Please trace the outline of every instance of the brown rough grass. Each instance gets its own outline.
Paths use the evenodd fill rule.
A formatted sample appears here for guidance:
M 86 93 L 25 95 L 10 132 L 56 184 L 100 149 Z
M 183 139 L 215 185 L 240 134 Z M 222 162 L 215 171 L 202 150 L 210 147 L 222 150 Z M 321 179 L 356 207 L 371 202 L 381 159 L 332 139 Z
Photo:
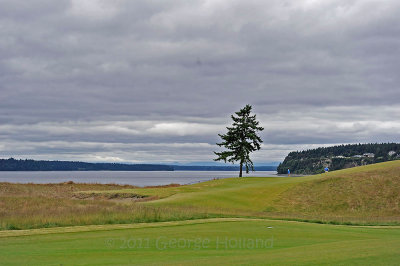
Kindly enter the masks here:
M 366 219 L 373 219 L 379 217 L 387 217 L 393 219 L 399 220 L 400 214 L 400 164 L 396 163 L 392 163 L 383 168 L 381 167 L 371 167 L 359 172 L 355 170 L 350 172 L 342 171 L 333 172 L 320 179 L 302 183 L 297 185 L 285 192 L 281 194 L 275 206 L 282 211 L 311 216 L 315 216 L 358 217 L 362 217 Z
M 23 229 L 77 225 L 102 224 L 148 222 L 189 219 L 196 217 L 199 218 L 204 218 L 208 215 L 195 213 L 188 208 L 182 208 L 178 210 L 165 207 L 162 208 L 158 207 L 144 206 L 135 202 L 146 200 L 141 196 L 128 193 L 116 194 L 111 193 L 109 196 L 98 196 L 94 197 L 90 196 L 79 198 L 79 191 L 101 191 L 127 189 L 135 188 L 137 187 L 127 185 L 103 184 L 84 184 L 69 182 L 56 184 L 26 184 L 0 183 L 0 230 L 9 229 Z

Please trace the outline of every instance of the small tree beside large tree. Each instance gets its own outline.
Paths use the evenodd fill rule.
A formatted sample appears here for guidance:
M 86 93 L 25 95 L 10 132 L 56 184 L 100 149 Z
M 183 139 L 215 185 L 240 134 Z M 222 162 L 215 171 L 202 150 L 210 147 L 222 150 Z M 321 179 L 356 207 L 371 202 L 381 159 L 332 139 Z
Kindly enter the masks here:
M 222 142 L 217 144 L 218 146 L 227 148 L 227 151 L 217 152 L 213 152 L 219 157 L 215 161 L 223 160 L 225 162 L 233 162 L 231 163 L 239 162 L 240 168 L 239 177 L 242 177 L 243 166 L 244 164 L 247 174 L 250 168 L 253 172 L 254 170 L 253 162 L 250 158 L 250 153 L 257 150 L 260 150 L 262 141 L 256 132 L 264 130 L 264 128 L 259 126 L 259 123 L 256 119 L 256 115 L 251 115 L 252 105 L 247 105 L 239 111 L 234 113 L 237 115 L 231 115 L 233 122 L 232 126 L 227 128 L 227 134 L 217 134 L 222 138 Z

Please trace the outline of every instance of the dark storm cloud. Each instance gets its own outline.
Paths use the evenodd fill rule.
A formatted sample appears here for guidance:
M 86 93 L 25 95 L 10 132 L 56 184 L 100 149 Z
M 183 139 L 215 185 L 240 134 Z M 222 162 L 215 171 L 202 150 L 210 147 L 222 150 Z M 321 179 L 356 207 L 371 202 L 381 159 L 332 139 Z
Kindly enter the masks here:
M 400 3 L 396 1 L 220 1 L 101 1 L 55 1 L 1 1 L 0 6 L 0 155 L 42 158 L 66 158 L 70 159 L 132 161 L 211 160 L 217 136 L 230 123 L 229 115 L 247 103 L 252 103 L 266 130 L 263 134 L 266 146 L 256 155 L 257 161 L 280 160 L 288 151 L 323 144 L 381 141 L 398 141 L 400 98 L 399 80 L 400 60 Z

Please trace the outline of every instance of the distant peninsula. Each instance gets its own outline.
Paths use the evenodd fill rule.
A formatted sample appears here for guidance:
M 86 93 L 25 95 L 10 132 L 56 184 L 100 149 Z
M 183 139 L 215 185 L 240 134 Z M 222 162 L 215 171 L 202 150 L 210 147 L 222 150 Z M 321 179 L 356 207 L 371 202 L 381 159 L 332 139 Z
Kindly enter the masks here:
M 355 144 L 341 145 L 329 147 L 313 149 L 302 151 L 294 151 L 289 153 L 282 163 L 278 166 L 277 170 L 278 174 L 286 174 L 289 168 L 293 174 L 314 174 L 323 173 L 325 168 L 328 167 L 330 171 L 337 170 L 370 164 L 400 159 L 400 144 L 396 143 L 384 143 L 380 144 L 376 143 L 372 143 L 368 144 Z
M 0 159 L 0 171 L 174 171 L 173 167 L 168 165 L 148 164 L 131 164 L 109 163 L 92 163 L 73 161 L 48 161 L 42 160 L 38 161 L 29 159 L 21 160 L 23 159 L 17 160 L 13 158 L 8 159 Z
M 0 171 L 236 171 L 240 168 L 237 166 L 210 166 L 188 165 L 175 165 L 153 164 L 132 164 L 110 163 L 93 163 L 74 161 L 54 161 L 8 158 L 10 159 L 0 159 Z M 260 171 L 276 171 L 277 166 L 255 166 L 255 170 Z

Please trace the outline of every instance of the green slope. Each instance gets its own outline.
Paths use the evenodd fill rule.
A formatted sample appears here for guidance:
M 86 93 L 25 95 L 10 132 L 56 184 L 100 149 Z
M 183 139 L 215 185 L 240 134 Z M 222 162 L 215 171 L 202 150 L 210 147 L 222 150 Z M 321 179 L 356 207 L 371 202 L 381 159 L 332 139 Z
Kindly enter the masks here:
M 394 161 L 337 171 L 321 175 L 321 178 L 308 182 L 304 182 L 293 187 L 281 194 L 275 204 L 282 210 L 294 212 L 311 216 L 318 215 L 328 215 L 350 219 L 356 217 L 373 221 L 383 219 L 400 221 L 400 161 Z
M 88 191 L 80 192 L 80 194 L 98 195 L 121 194 L 126 194 L 139 195 L 148 197 L 150 201 L 141 204 L 164 207 L 190 207 L 210 211 L 219 211 L 233 213 L 249 213 L 262 212 L 283 192 L 299 183 L 321 178 L 317 176 L 309 176 L 307 177 L 262 177 L 228 178 L 209 181 L 196 184 L 177 187 L 147 188 L 142 188 L 102 191 Z
M 400 161 L 388 162 L 343 170 L 318 175 L 301 177 L 269 177 L 263 178 L 257 177 L 220 179 L 192 185 L 178 187 L 134 189 L 103 192 L 97 193 L 122 193 L 126 192 L 144 195 L 157 199 L 142 204 L 161 207 L 188 209 L 214 214 L 258 216 L 264 217 L 310 219 L 326 221 L 375 223 L 384 222 L 400 222 Z

